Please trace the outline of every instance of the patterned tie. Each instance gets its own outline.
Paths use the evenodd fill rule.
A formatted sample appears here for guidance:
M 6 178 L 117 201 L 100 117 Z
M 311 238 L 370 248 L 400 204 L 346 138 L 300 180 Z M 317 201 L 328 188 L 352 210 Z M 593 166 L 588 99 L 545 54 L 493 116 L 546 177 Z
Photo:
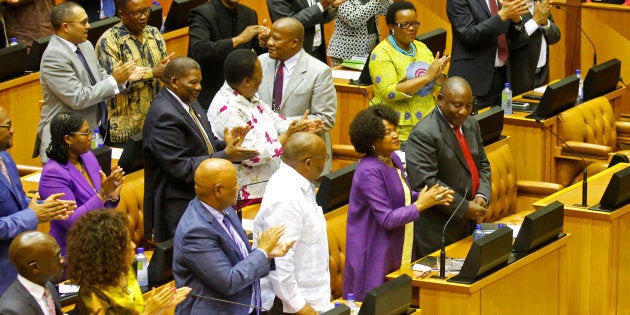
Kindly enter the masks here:
M 226 228 L 230 237 L 236 244 L 244 258 L 249 254 L 243 240 L 238 236 L 232 228 L 227 213 L 224 213 L 223 219 L 222 221 Z M 260 285 L 259 281 L 254 281 L 252 284 L 252 292 L 253 290 L 252 300 L 256 307 L 261 307 Z M 260 308 L 255 308 L 256 314 L 260 314 Z
M 198 118 L 195 111 L 192 106 L 191 104 L 189 107 L 189 112 L 191 116 L 197 125 L 202 136 L 207 146 L 209 155 L 212 155 L 214 151 L 213 152 L 213 147 L 211 143 Z
M 505 33 L 502 33 L 497 36 L 498 43 L 497 41 L 498 54 L 499 58 L 505 62 L 506 60 L 507 62 L 509 52 L 508 51 L 508 47 Z M 491 13 L 493 16 L 497 14 L 499 10 L 498 7 L 496 0 L 489 0 L 489 4 Z
M 278 112 L 280 108 L 282 100 L 283 91 L 284 69 L 283 71 L 284 66 L 284 62 L 282 60 L 277 70 L 274 82 L 273 99 L 272 107 L 273 111 Z
M 11 185 L 12 183 L 12 182 L 5 164 L 3 159 L 1 157 L 0 159 L 0 171 Z
M 102 126 L 103 130 L 108 131 L 108 121 L 107 119 L 108 115 L 106 102 L 102 101 L 97 103 L 99 114 L 99 125 Z M 76 53 L 78 58 L 83 65 L 87 72 L 92 85 L 96 84 L 96 81 L 90 68 L 81 50 L 77 46 Z
M 55 305 L 51 294 L 49 290 L 47 289 L 45 289 L 43 297 L 45 299 L 48 312 L 49 315 L 53 315 L 56 314 Z
M 466 139 L 463 134 L 460 127 L 453 127 L 459 144 L 469 168 L 471 174 L 472 180 L 472 196 L 475 196 L 479 185 L 479 177 L 478 170 L 475 163 L 473 159 L 468 145 Z

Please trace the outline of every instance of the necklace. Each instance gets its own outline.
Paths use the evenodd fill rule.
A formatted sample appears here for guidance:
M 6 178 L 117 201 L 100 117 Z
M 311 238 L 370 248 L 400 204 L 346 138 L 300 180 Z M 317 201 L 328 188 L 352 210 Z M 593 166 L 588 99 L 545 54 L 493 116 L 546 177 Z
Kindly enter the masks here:
M 84 164 L 79 160 L 77 164 L 73 163 L 73 164 L 77 169 L 78 170 L 79 170 L 82 175 L 84 175 L 86 171 Z M 77 165 L 78 163 L 78 167 Z
M 410 48 L 408 51 L 403 49 L 399 46 L 398 45 L 393 36 L 394 35 L 388 35 L 388 40 L 393 47 L 399 52 L 407 56 L 414 57 L 415 57 L 416 53 L 416 49 L 414 44 L 413 46 L 413 43 L 410 44 Z
M 387 165 L 391 165 L 392 161 L 391 157 L 387 157 L 380 154 L 376 153 L 376 158 L 380 160 L 382 162 Z
M 127 280 L 126 276 L 123 276 L 123 280 L 124 282 L 122 283 L 125 283 L 121 286 L 122 292 L 126 294 L 126 295 L 130 295 L 131 293 L 131 292 L 127 287 Z

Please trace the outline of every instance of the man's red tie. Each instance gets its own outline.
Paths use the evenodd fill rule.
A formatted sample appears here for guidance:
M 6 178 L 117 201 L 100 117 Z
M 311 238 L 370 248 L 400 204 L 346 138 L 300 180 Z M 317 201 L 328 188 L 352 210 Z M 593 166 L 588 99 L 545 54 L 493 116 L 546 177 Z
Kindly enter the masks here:
M 283 91 L 283 87 L 284 71 L 283 72 L 284 64 L 282 60 L 277 70 L 274 82 L 273 98 L 273 102 L 272 107 L 273 111 L 278 112 L 280 109 L 281 104 L 282 100 Z
M 478 170 L 475 163 L 473 159 L 468 145 L 466 139 L 463 134 L 460 127 L 453 127 L 455 134 L 468 166 L 471 173 L 472 181 L 472 193 L 473 199 L 476 194 L 479 184 L 479 177 Z
M 505 33 L 498 34 L 497 41 L 498 55 L 501 60 L 506 61 L 507 61 L 509 55 L 507 42 Z M 493 16 L 497 14 L 499 10 L 498 7 L 496 0 L 489 0 L 489 4 L 491 13 Z

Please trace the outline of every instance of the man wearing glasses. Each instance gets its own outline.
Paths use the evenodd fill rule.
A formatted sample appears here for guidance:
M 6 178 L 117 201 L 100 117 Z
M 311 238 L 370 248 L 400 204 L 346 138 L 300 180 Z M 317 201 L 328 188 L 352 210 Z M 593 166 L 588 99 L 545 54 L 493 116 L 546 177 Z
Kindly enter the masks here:
M 130 136 L 142 132 L 143 123 L 150 104 L 161 87 L 160 79 L 165 66 L 173 55 L 168 55 L 165 41 L 157 28 L 147 25 L 148 20 L 151 10 L 147 1 L 143 0 L 116 0 L 116 7 L 122 23 L 117 24 L 105 32 L 96 44 L 96 53 L 100 64 L 108 73 L 112 71 L 115 65 L 120 62 L 137 61 L 137 66 L 147 71 L 140 81 L 130 83 L 128 89 L 108 100 L 109 126 L 109 142 L 115 144 L 124 144 Z
M 100 128 L 104 133 L 107 129 L 107 110 L 105 101 L 121 91 L 122 85 L 129 81 L 136 81 L 144 75 L 142 68 L 137 68 L 134 60 L 128 60 L 124 63 L 119 62 L 113 68 L 110 75 L 99 67 L 93 46 L 87 40 L 87 34 L 90 27 L 87 15 L 83 8 L 74 2 L 64 2 L 54 7 L 51 16 L 51 22 L 55 31 L 42 57 L 40 75 L 40 79 L 44 98 L 33 157 L 38 156 L 41 152 L 41 159 L 44 164 L 48 160 L 45 151 L 50 142 L 50 122 L 58 113 L 75 111 L 79 112 L 88 123 L 91 128 Z

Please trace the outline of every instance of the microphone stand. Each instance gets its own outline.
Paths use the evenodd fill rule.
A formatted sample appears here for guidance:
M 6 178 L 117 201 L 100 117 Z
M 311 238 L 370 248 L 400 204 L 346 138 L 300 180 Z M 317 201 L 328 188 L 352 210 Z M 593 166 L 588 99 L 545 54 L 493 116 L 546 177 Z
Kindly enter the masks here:
M 263 307 L 259 306 L 241 303 L 212 297 L 200 295 L 192 292 L 191 293 L 190 291 L 189 296 L 197 298 L 206 299 L 208 300 L 231 304 L 240 306 L 252 308 L 260 310 L 263 312 L 267 312 L 268 310 Z
M 593 66 L 597 65 L 597 55 L 596 48 L 594 43 L 584 30 L 581 25 L 581 24 L 577 22 L 572 13 L 559 5 L 554 6 L 556 9 L 564 11 L 568 15 L 570 19 L 573 24 L 577 25 L 580 30 L 585 36 L 590 43 L 593 49 Z
M 445 279 L 446 278 L 445 273 L 446 255 L 445 248 L 445 231 L 448 224 L 459 210 L 460 206 L 463 204 L 464 200 L 466 200 L 469 187 L 467 187 L 463 196 L 462 199 L 453 212 L 445 224 L 443 228 L 441 239 L 441 246 L 439 262 L 440 266 L 439 278 L 441 279 Z
M 587 199 L 587 191 L 588 187 L 587 180 L 588 175 L 586 166 L 587 166 L 586 162 L 582 155 L 580 154 L 567 144 L 566 141 L 557 134 L 550 128 L 542 123 L 542 121 L 536 118 L 536 122 L 542 126 L 563 143 L 574 155 L 578 156 L 581 160 L 583 165 L 583 169 L 582 174 L 583 172 L 582 191 L 582 203 L 572 205 L 578 207 L 588 208 Z

